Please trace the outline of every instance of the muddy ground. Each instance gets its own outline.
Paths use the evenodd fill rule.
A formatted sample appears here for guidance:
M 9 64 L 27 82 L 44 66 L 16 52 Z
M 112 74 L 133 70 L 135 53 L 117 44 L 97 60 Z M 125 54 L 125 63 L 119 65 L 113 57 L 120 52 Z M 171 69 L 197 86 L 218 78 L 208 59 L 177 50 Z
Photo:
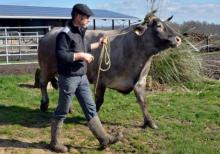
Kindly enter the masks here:
M 214 52 L 212 53 L 204 53 L 200 55 L 200 57 L 202 61 L 201 60 L 202 64 L 201 62 L 202 66 L 202 69 L 206 75 L 210 78 L 218 80 L 220 79 L 220 52 Z
M 38 64 L 12 64 L 10 65 L 0 65 L 0 75 L 14 75 L 29 74 L 34 74 L 37 68 L 39 67 Z

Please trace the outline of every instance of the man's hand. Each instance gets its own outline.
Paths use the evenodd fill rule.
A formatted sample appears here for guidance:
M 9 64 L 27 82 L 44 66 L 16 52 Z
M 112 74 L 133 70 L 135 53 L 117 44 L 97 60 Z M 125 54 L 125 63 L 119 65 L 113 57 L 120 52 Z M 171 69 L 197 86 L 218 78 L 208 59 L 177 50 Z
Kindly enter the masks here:
M 108 40 L 109 39 L 105 36 L 102 36 L 99 40 L 99 45 L 107 44 Z
M 104 44 L 107 44 L 108 40 L 109 39 L 105 36 L 103 36 L 98 39 L 100 40 L 96 42 L 91 44 L 91 48 L 92 50 L 96 49 L 100 47 Z
M 82 60 L 88 63 L 90 63 L 94 60 L 94 56 L 90 55 L 92 54 L 80 52 L 78 53 L 74 53 L 74 58 L 75 62 L 77 60 Z
M 90 55 L 92 54 L 86 53 L 82 53 L 82 59 L 88 63 L 90 63 L 94 60 L 94 56 Z

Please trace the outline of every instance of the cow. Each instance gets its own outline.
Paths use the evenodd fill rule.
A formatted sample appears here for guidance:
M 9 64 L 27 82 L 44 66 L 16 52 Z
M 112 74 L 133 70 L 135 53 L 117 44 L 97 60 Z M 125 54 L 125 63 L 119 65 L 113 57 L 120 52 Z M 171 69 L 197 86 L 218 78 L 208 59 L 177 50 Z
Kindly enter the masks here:
M 158 18 L 155 14 L 156 11 L 152 11 L 146 15 L 143 22 L 133 25 L 126 29 L 114 33 L 110 36 L 108 32 L 100 32 L 94 31 L 86 35 L 88 42 L 96 41 L 102 35 L 109 36 L 110 55 L 111 65 L 110 69 L 105 72 L 101 72 L 99 76 L 98 83 L 96 83 L 99 65 L 99 59 L 101 52 L 101 47 L 90 53 L 96 58 L 92 63 L 88 65 L 88 69 L 87 74 L 88 78 L 91 83 L 97 84 L 96 88 L 95 99 L 97 113 L 104 101 L 104 95 L 106 88 L 113 89 L 125 94 L 129 94 L 133 90 L 143 113 L 144 121 L 143 127 L 149 127 L 153 129 L 158 128 L 148 112 L 147 107 L 147 102 L 145 99 L 146 78 L 148 74 L 153 56 L 170 47 L 178 47 L 181 43 L 181 38 L 177 36 L 177 35 L 167 23 L 172 18 L 168 18 L 165 22 Z M 38 56 L 40 69 L 39 76 L 39 81 L 42 97 L 40 107 L 42 111 L 47 111 L 49 100 L 46 87 L 50 80 L 54 86 L 55 76 L 57 75 L 57 71 L 55 51 L 56 35 L 63 29 L 61 28 L 53 30 L 47 34 L 39 41 Z

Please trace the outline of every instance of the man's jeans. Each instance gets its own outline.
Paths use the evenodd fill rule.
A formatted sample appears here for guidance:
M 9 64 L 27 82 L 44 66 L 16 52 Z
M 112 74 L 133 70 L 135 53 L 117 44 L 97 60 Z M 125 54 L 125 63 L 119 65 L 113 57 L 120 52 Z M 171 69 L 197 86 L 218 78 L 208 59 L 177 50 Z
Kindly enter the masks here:
M 92 97 L 92 96 L 89 83 L 86 75 L 80 76 L 72 76 L 68 77 L 61 75 L 60 74 L 58 78 L 59 88 L 59 96 L 58 105 L 54 113 L 54 118 L 62 120 L 64 120 L 66 115 L 69 111 L 70 103 L 72 103 L 72 100 L 74 93 L 77 98 L 80 104 L 85 116 L 88 122 L 89 120 L 95 116 L 96 116 L 97 112 L 96 111 L 96 106 Z

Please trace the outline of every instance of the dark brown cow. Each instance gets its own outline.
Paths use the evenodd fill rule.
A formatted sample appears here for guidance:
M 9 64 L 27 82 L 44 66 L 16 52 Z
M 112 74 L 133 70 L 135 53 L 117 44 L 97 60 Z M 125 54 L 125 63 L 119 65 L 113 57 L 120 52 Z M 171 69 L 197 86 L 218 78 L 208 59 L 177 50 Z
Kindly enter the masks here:
M 144 127 L 148 126 L 152 128 L 157 128 L 156 124 L 152 120 L 147 110 L 145 95 L 146 77 L 149 71 L 151 62 L 152 56 L 170 47 L 176 47 L 181 43 L 181 39 L 167 26 L 166 21 L 163 22 L 153 14 L 156 12 L 151 13 L 146 15 L 144 22 L 133 26 L 120 32 L 117 32 L 115 36 L 110 36 L 110 48 L 111 52 L 110 56 L 111 62 L 111 68 L 106 72 L 101 72 L 95 96 L 95 100 L 98 112 L 104 101 L 104 95 L 106 88 L 111 88 L 123 93 L 127 94 L 134 90 L 136 96 L 142 110 L 144 118 Z M 56 35 L 60 32 L 61 29 L 56 29 L 47 34 L 40 42 L 38 51 L 40 68 L 41 69 L 40 76 L 40 84 L 42 95 L 41 106 L 41 110 L 46 111 L 48 107 L 49 99 L 47 93 L 46 87 L 49 81 L 54 80 L 54 77 L 57 73 L 55 54 Z M 101 49 L 100 48 L 90 54 L 94 55 L 95 59 L 92 63 L 88 65 L 88 77 L 91 83 L 95 83 L 97 78 L 98 64 Z M 96 31 L 87 33 L 87 40 L 91 42 L 97 40 L 101 34 L 108 36 L 109 32 L 102 32 L 102 34 Z

